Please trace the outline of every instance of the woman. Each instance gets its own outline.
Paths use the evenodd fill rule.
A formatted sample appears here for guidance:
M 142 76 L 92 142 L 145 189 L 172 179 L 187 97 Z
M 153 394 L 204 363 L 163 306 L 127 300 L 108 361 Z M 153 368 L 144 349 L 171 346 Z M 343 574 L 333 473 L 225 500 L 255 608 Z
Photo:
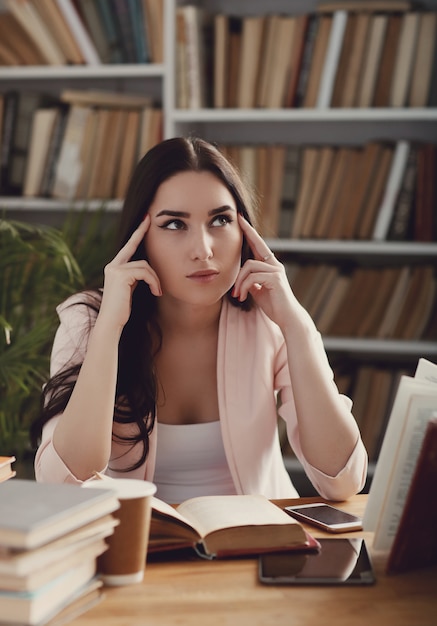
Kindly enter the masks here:
M 179 502 L 193 496 L 208 494 L 259 493 L 273 499 L 297 496 L 283 464 L 277 433 L 277 412 L 284 418 L 290 443 L 320 495 L 330 499 L 345 499 L 364 487 L 368 459 L 352 414 L 350 400 L 338 393 L 320 336 L 308 314 L 295 299 L 283 267 L 253 227 L 253 202 L 233 167 L 215 147 L 199 139 L 174 138 L 161 143 L 149 151 L 136 167 L 127 193 L 121 218 L 121 247 L 116 257 L 106 266 L 103 293 L 75 295 L 57 308 L 61 323 L 52 348 L 51 377 L 44 391 L 44 409 L 33 429 L 34 440 L 42 434 L 35 461 L 36 479 L 78 483 L 90 479 L 96 471 L 114 475 L 152 480 L 158 486 L 157 496 L 169 502 Z

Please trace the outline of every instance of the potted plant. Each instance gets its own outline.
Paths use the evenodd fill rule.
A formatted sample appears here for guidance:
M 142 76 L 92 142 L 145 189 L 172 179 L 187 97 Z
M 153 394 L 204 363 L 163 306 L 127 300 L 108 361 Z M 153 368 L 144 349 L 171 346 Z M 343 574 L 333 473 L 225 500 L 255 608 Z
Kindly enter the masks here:
M 0 217 L 0 454 L 15 454 L 18 464 L 33 455 L 29 440 L 29 426 L 39 409 L 42 386 L 48 377 L 51 346 L 58 323 L 55 307 L 67 296 L 85 287 L 101 285 L 103 266 L 111 256 L 113 232 L 104 210 L 92 213 L 85 211 L 68 214 L 62 229 L 45 226 L 39 226 Z

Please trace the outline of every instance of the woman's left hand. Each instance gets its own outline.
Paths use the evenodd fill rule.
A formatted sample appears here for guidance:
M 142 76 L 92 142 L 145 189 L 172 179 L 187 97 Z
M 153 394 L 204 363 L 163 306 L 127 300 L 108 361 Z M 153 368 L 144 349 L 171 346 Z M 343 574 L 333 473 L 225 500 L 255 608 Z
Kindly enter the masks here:
M 283 264 L 276 259 L 273 253 L 262 238 L 240 213 L 238 217 L 240 226 L 253 253 L 255 258 L 247 260 L 241 268 L 236 280 L 232 295 L 241 301 L 245 300 L 250 292 L 257 304 L 269 317 L 284 330 L 299 307 L 298 303 L 291 289 Z

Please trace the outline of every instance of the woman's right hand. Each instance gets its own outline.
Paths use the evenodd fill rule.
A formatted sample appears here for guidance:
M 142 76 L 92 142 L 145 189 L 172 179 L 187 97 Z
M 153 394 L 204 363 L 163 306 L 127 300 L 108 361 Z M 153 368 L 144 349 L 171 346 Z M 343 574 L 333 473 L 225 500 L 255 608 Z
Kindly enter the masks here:
M 130 260 L 143 240 L 150 226 L 150 216 L 147 215 L 126 243 L 110 263 L 106 265 L 104 272 L 105 277 L 103 295 L 99 315 L 99 322 L 105 321 L 121 331 L 129 318 L 131 309 L 132 294 L 138 282 L 142 280 L 148 284 L 153 295 L 158 296 L 162 295 L 159 277 L 146 260 Z

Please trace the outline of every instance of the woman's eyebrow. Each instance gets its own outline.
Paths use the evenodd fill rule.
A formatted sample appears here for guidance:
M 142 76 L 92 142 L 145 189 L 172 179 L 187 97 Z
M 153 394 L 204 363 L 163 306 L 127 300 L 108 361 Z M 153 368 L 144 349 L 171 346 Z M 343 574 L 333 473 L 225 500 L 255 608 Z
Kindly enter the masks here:
M 166 216 L 175 217 L 179 217 L 188 218 L 192 215 L 188 212 L 168 209 L 163 209 L 156 214 L 156 217 Z M 228 205 L 225 205 L 218 207 L 208 211 L 208 215 L 213 216 L 228 211 L 235 212 L 235 210 L 232 206 Z
M 235 208 L 229 205 L 224 205 L 217 208 L 213 209 L 208 212 L 208 215 L 212 215 L 211 216 L 219 214 L 227 211 L 236 212 Z
M 164 216 L 179 217 L 183 217 L 187 218 L 190 217 L 190 213 L 182 211 L 164 209 L 157 213 L 156 217 Z

